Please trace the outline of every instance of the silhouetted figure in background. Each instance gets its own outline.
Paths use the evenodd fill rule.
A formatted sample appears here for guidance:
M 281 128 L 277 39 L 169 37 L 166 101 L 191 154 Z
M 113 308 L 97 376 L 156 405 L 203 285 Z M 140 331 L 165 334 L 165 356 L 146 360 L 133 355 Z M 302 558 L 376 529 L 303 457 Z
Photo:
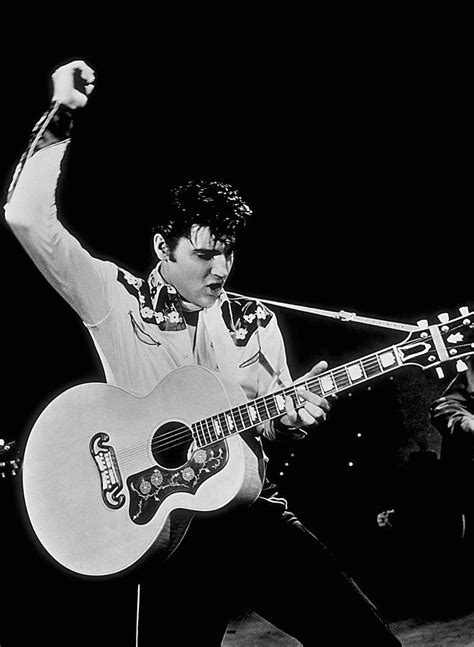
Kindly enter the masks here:
M 474 571 L 474 357 L 466 359 L 467 370 L 460 373 L 449 385 L 443 395 L 431 405 L 431 422 L 442 434 L 441 460 L 453 494 L 453 504 L 463 523 L 461 549 L 459 554 L 461 586 L 465 582 L 471 588 Z

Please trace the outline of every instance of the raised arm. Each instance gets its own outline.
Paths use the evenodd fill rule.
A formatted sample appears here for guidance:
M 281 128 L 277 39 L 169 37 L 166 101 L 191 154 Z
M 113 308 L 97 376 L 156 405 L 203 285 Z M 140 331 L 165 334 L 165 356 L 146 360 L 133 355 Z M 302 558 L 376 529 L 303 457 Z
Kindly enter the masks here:
M 115 278 L 117 270 L 113 264 L 93 258 L 65 228 L 59 220 L 56 202 L 56 191 L 61 172 L 63 158 L 70 141 L 70 135 L 75 111 L 85 107 L 94 88 L 95 72 L 83 61 L 74 61 L 58 68 L 53 74 L 53 94 L 51 106 L 35 126 L 27 148 L 16 169 L 10 187 L 5 212 L 6 221 L 32 260 L 49 282 L 76 311 L 85 323 L 93 325 L 104 319 L 109 311 L 108 287 Z

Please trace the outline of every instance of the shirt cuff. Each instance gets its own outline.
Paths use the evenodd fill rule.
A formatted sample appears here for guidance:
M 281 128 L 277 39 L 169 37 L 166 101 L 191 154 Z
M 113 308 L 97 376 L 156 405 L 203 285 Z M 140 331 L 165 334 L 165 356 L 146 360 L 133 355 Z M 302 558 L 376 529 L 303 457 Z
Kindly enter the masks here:
M 271 421 L 269 428 L 265 436 L 270 440 L 281 442 L 305 439 L 307 433 L 302 427 L 290 427 L 282 424 L 279 418 Z

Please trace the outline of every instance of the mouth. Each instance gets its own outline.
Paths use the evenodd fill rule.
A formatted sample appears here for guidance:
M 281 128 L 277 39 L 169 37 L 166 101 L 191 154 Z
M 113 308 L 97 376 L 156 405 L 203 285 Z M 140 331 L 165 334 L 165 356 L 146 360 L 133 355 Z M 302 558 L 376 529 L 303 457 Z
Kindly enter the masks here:
M 209 284 L 207 287 L 213 294 L 217 295 L 222 291 L 223 287 L 223 283 L 211 283 L 213 284 Z

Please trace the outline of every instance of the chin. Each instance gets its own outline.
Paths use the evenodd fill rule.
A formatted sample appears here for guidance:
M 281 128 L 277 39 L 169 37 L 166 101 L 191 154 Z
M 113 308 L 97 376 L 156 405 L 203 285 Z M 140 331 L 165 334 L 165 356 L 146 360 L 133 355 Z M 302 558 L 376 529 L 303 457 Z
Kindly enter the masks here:
M 210 307 L 215 304 L 219 297 L 219 295 L 215 295 L 217 296 L 206 296 L 201 299 L 200 302 L 201 307 Z

